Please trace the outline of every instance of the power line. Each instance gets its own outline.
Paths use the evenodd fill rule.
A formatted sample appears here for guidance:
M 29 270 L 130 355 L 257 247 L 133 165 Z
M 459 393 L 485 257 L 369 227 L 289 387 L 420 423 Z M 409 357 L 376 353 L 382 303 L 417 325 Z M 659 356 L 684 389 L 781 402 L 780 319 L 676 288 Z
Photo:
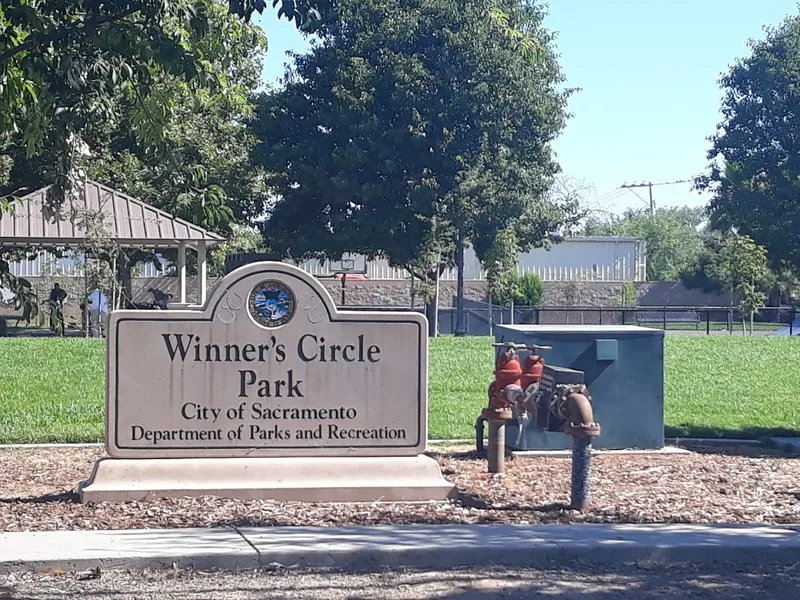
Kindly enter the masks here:
M 648 202 L 634 191 L 634 188 L 642 188 L 647 187 L 649 192 L 649 203 L 651 215 L 655 216 L 655 204 L 652 187 L 678 184 L 683 183 L 691 183 L 692 180 L 676 180 L 676 181 L 656 183 L 648 182 L 625 184 L 621 185 L 619 189 L 625 189 L 630 191 L 646 203 Z

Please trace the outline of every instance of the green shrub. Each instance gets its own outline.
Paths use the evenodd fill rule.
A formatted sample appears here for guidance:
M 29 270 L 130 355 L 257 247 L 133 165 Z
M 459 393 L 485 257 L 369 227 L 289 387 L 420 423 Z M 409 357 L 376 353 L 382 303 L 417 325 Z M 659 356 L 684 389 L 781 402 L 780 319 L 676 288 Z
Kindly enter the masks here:
M 634 284 L 630 281 L 625 281 L 623 285 L 623 291 L 622 306 L 637 306 L 637 297 L 636 290 Z
M 520 277 L 518 274 L 510 274 L 506 276 L 508 280 L 501 288 L 500 286 L 491 293 L 491 303 L 504 306 L 509 306 L 512 302 L 516 305 L 523 306 L 540 306 L 544 296 L 544 287 L 539 277 L 536 274 L 528 273 Z

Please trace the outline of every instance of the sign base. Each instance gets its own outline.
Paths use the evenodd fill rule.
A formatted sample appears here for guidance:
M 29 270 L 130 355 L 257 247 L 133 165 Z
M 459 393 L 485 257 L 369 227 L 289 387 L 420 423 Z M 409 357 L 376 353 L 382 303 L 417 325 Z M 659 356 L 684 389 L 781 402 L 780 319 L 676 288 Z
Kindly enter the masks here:
M 449 499 L 456 494 L 455 486 L 443 478 L 438 463 L 427 455 L 402 457 L 336 457 L 127 459 L 105 458 L 96 462 L 91 477 L 79 486 L 81 503 L 148 501 L 160 498 L 204 495 L 241 500 L 270 499 L 279 501 L 328 502 L 413 502 Z

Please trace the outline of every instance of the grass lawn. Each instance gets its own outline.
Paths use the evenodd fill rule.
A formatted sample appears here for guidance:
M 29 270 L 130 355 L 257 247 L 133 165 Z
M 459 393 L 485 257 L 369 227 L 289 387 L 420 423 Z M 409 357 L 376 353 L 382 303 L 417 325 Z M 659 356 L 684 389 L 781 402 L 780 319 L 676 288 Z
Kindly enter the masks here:
M 102 441 L 104 424 L 105 343 L 101 340 L 42 338 L 1 338 L 0 343 L 0 443 L 69 442 Z
M 756 437 L 781 434 L 800 435 L 800 405 L 793 395 L 800 387 L 800 340 L 788 337 L 686 336 L 666 336 L 666 432 L 668 436 Z M 5 338 L 0 341 L 0 443 L 26 442 L 101 441 L 103 434 L 104 342 L 100 340 Z M 430 341 L 430 400 L 429 433 L 431 438 L 473 438 L 475 420 L 486 401 L 486 390 L 491 377 L 493 354 L 489 338 L 462 338 L 444 337 Z

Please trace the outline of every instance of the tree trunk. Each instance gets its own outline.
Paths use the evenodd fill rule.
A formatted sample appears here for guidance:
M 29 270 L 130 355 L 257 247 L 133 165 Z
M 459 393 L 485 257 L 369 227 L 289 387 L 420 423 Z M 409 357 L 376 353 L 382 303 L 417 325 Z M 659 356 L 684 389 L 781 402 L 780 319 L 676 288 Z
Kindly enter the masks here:
M 429 326 L 429 337 L 438 337 L 438 306 L 439 302 L 438 275 L 438 269 L 427 274 L 429 282 L 435 282 L 434 292 L 431 298 L 426 302 L 425 311 Z
M 460 228 L 458 232 L 456 254 L 457 279 L 456 325 L 455 336 L 462 336 L 466 334 L 465 327 L 464 300 L 464 245 L 463 232 Z

